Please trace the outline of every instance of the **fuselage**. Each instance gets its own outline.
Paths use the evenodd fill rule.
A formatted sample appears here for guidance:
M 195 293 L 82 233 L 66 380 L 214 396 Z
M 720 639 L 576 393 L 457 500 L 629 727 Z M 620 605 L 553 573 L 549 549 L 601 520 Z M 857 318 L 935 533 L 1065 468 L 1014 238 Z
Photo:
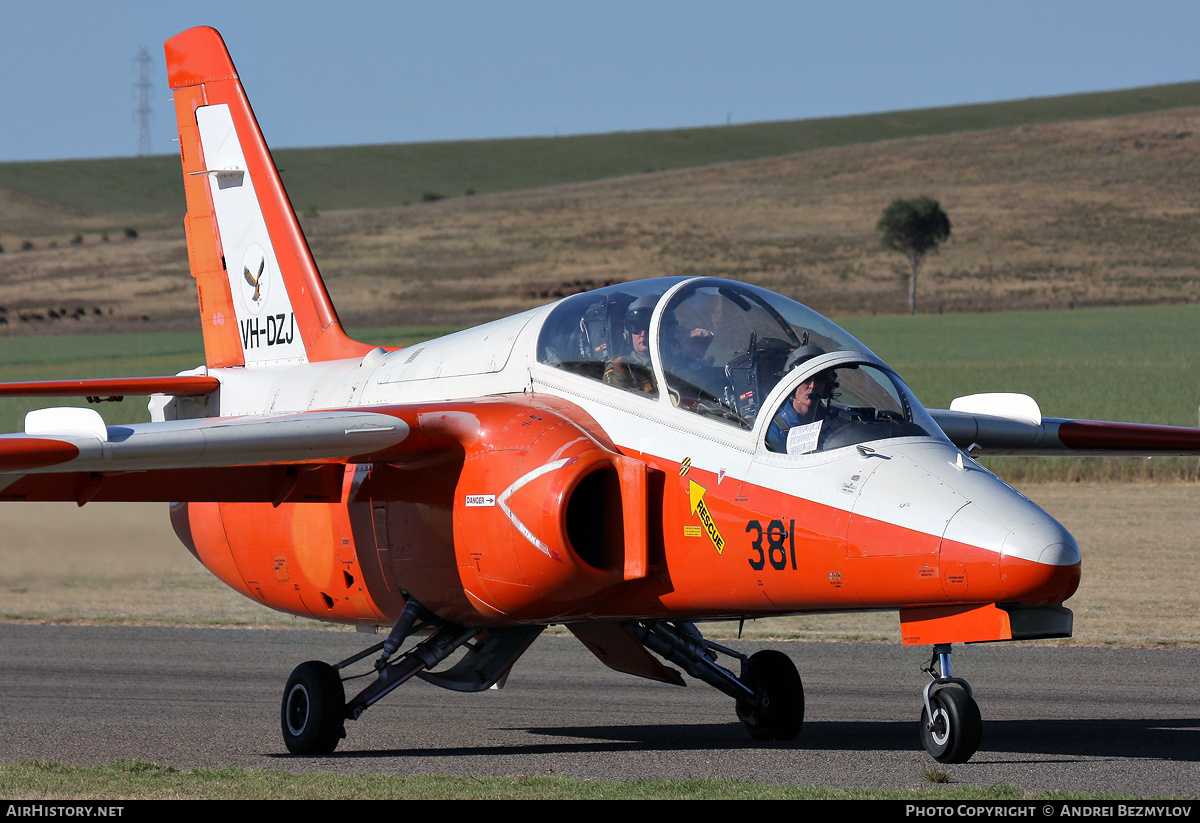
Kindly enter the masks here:
M 177 531 L 202 561 L 233 587 L 273 607 L 332 620 L 387 624 L 410 594 L 451 619 L 474 625 L 668 617 L 709 618 L 970 604 L 1056 605 L 1070 597 L 1079 582 L 1079 549 L 1069 533 L 1041 509 L 953 446 L 884 363 L 829 321 L 777 295 L 727 282 L 673 279 L 612 287 L 397 351 L 374 350 L 361 359 L 208 370 L 222 385 L 203 410 L 168 405 L 168 414 L 229 416 L 349 408 L 387 409 L 412 427 L 412 443 L 396 459 L 348 464 L 341 504 L 192 504 L 175 512 Z M 820 371 L 841 384 L 824 402 L 824 418 L 792 434 L 787 453 L 768 447 L 768 432 L 799 384 Z M 629 327 L 639 301 L 648 303 L 649 351 L 636 353 Z M 784 374 L 781 364 L 802 345 L 820 352 Z M 646 370 L 635 382 L 620 379 L 636 367 Z

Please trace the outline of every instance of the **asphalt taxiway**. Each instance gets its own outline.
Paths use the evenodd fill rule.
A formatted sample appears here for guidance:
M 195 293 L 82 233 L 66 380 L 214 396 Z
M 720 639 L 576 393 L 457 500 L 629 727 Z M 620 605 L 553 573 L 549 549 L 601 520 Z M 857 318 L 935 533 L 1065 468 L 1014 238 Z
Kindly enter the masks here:
M 909 788 L 921 785 L 926 767 L 938 765 L 920 748 L 917 729 L 927 649 L 863 643 L 729 643 L 745 653 L 769 646 L 787 651 L 800 669 L 806 692 L 806 719 L 800 739 L 786 744 L 754 744 L 737 721 L 731 700 L 698 681 L 680 689 L 610 672 L 571 637 L 541 637 L 517 663 L 504 690 L 458 695 L 412 680 L 347 726 L 348 737 L 330 757 L 298 758 L 285 755 L 279 731 L 279 701 L 289 671 L 305 659 L 340 660 L 370 644 L 375 638 L 347 632 L 161 628 L 3 624 L 0 628 L 0 761 L 49 760 L 88 765 L 135 757 L 183 769 L 223 765 L 337 773 L 520 775 L 551 773 L 589 779 L 727 778 L 783 784 Z M 984 718 L 983 742 L 971 763 L 945 767 L 954 782 L 984 786 L 1007 782 L 1035 792 L 1059 790 L 1200 797 L 1200 649 L 1065 648 L 1027 645 L 955 646 L 954 673 L 971 681 Z

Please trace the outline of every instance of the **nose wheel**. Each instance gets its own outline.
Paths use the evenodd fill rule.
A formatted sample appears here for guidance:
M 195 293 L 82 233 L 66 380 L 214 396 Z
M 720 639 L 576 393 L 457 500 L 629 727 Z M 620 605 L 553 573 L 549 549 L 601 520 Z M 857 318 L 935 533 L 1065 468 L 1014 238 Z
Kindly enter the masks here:
M 951 764 L 967 762 L 977 750 L 981 741 L 982 723 L 980 712 L 966 681 L 950 676 L 950 646 L 935 646 L 932 660 L 925 670 L 934 679 L 926 686 L 920 724 L 920 734 L 923 747 L 938 762 Z
M 973 698 L 958 686 L 948 686 L 931 695 L 930 703 L 933 708 L 932 718 L 928 709 L 922 709 L 921 722 L 921 741 L 926 750 L 936 761 L 944 763 L 963 763 L 968 761 L 978 748 L 981 739 L 982 723 L 978 707 Z

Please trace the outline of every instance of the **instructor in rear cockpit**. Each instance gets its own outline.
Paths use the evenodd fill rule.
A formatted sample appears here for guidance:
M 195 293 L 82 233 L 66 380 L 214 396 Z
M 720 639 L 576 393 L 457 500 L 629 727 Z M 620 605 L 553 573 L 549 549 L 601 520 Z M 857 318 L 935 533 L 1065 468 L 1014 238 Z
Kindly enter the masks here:
M 654 375 L 649 352 L 648 328 L 654 308 L 661 296 L 656 294 L 642 297 L 632 303 L 626 312 L 624 320 L 626 338 L 628 342 L 628 351 L 608 362 L 603 375 L 603 382 L 626 390 L 650 394 L 655 391 Z

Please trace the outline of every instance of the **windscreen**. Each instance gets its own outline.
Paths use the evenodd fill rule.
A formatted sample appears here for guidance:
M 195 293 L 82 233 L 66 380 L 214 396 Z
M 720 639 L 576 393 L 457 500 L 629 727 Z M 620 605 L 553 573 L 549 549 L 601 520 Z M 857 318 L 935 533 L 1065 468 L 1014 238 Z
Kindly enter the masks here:
M 759 288 L 730 281 L 708 279 L 690 282 L 672 296 L 663 313 L 656 344 L 670 397 L 679 407 L 747 429 L 751 428 L 760 411 L 760 405 L 787 370 L 789 357 L 802 347 L 815 347 L 824 352 L 839 350 L 868 351 L 858 341 L 823 316 L 790 299 Z

